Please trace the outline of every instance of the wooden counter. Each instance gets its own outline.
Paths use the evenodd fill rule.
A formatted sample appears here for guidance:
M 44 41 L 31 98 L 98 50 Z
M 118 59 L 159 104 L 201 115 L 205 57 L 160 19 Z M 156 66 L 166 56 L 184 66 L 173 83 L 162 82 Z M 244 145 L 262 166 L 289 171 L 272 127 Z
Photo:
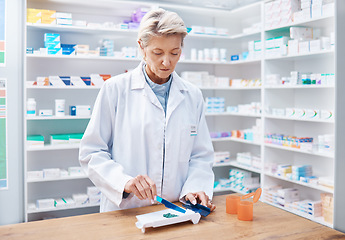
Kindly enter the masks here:
M 195 225 L 190 222 L 181 223 L 174 225 L 157 228 L 147 228 L 145 235 L 135 225 L 137 215 L 165 209 L 164 205 L 158 205 L 141 208 L 132 209 L 110 212 L 63 218 L 17 224 L 4 226 L 0 226 L 0 239 L 5 240 L 9 239 L 14 240 L 31 239 L 35 240 L 58 239 L 66 240 L 69 239 L 83 240 L 88 239 L 121 239 L 125 240 L 132 239 L 204 239 L 301 239 L 345 239 L 345 234 L 330 228 L 258 201 L 254 206 L 254 220 L 249 222 L 241 221 L 237 220 L 237 215 L 226 214 L 225 209 L 225 203 L 226 195 L 214 197 L 213 201 L 217 207 L 215 211 Z

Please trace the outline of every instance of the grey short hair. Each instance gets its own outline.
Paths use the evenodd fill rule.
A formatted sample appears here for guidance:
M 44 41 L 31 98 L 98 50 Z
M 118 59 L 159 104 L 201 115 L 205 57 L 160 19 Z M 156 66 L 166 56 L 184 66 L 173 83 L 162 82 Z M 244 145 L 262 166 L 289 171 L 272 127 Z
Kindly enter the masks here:
M 168 11 L 160 8 L 149 11 L 142 19 L 139 27 L 138 36 L 138 41 L 142 41 L 143 47 L 147 46 L 152 36 L 164 36 L 177 35 L 181 35 L 182 43 L 181 41 L 183 47 L 183 40 L 187 34 L 187 30 L 185 25 L 183 21 L 179 15 L 174 12 Z

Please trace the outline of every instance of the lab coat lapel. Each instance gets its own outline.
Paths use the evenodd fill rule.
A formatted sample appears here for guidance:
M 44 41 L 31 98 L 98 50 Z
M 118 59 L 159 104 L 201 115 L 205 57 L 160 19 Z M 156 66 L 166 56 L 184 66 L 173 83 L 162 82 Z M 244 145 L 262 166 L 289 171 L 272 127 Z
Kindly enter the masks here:
M 146 82 L 145 77 L 142 71 L 142 65 L 145 63 L 142 61 L 137 68 L 134 69 L 132 75 L 131 89 L 133 90 L 136 89 L 141 89 L 143 94 L 143 96 L 147 97 L 150 102 L 157 107 L 163 110 L 163 108 L 160 103 L 158 99 L 154 93 L 151 88 Z
M 167 112 L 166 114 L 167 124 L 171 115 L 174 111 L 184 99 L 185 97 L 183 93 L 183 91 L 185 91 L 187 90 L 184 85 L 181 78 L 174 72 L 173 73 L 173 77 L 170 89 L 167 107 Z

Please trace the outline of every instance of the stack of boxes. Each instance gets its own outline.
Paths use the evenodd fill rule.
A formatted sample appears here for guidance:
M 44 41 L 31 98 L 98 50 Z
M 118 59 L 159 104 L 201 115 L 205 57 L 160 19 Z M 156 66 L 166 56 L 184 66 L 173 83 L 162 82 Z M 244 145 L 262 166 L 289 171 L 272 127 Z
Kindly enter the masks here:
M 36 9 L 28 8 L 27 11 L 27 21 L 28 23 L 47 24 L 56 24 L 56 11 L 52 10 Z
M 333 195 L 329 193 L 321 193 L 322 210 L 323 214 L 324 220 L 329 223 L 333 223 L 333 216 L 334 204 Z
M 65 25 L 72 26 L 72 13 L 56 12 L 56 24 L 59 25 Z
M 261 178 L 252 176 L 252 173 L 248 171 L 236 169 L 230 169 L 229 174 L 230 183 L 230 187 L 238 191 L 240 191 L 246 193 L 254 192 L 256 189 L 260 187 L 260 179 Z
M 290 203 L 286 203 L 285 206 L 288 210 L 297 211 L 303 213 L 301 214 L 306 214 L 313 217 L 318 217 L 322 216 L 322 206 L 321 201 L 303 200 L 302 201 L 298 201 Z
M 102 43 L 102 47 L 101 45 L 99 55 L 102 56 L 114 56 L 114 41 L 112 40 L 103 40 Z
M 284 207 L 286 204 L 298 201 L 299 199 L 299 194 L 298 189 L 290 188 L 287 188 L 283 189 L 278 189 L 277 191 L 277 195 L 276 202 L 274 202 L 274 203 Z
M 301 2 L 301 11 L 295 12 L 294 15 L 294 22 L 307 21 L 311 19 L 312 18 L 317 18 L 334 15 L 334 1 L 332 0 L 300 0 Z
M 289 37 L 284 36 L 280 36 L 278 37 L 266 39 L 265 44 L 266 51 L 265 52 L 267 58 L 271 58 L 283 56 L 287 55 L 288 49 L 287 51 L 287 46 L 289 38 Z
M 69 144 L 80 143 L 81 140 L 83 136 L 83 133 L 78 133 L 74 134 L 52 134 L 51 137 L 51 142 L 49 142 L 53 145 L 60 144 Z
M 88 200 L 90 204 L 99 204 L 100 202 L 101 197 L 101 193 L 99 189 L 97 187 L 93 186 L 91 187 L 87 187 L 87 192 Z
M 208 97 L 205 99 L 206 105 L 206 112 L 209 113 L 219 113 L 224 112 L 225 106 L 225 99 L 221 97 Z
M 293 14 L 299 10 L 300 6 L 300 1 L 298 0 L 274 0 L 276 1 L 272 1 L 265 3 L 265 27 L 269 29 L 269 28 L 273 28 L 278 27 L 282 25 L 291 24 L 293 21 Z
M 262 57 L 262 44 L 261 40 L 258 40 L 254 41 L 249 41 L 248 44 L 248 55 L 246 60 L 254 60 L 261 59 Z
M 312 166 L 310 165 L 304 165 L 302 166 L 292 166 L 292 170 L 291 179 L 293 180 L 300 181 L 304 180 L 304 183 L 308 177 L 312 176 Z M 289 177 L 288 175 L 287 177 Z
M 282 177 L 287 177 L 287 174 L 291 174 L 292 170 L 292 169 L 291 165 L 278 165 L 277 168 L 276 175 Z
M 28 135 L 27 138 L 27 146 L 30 147 L 43 147 L 44 145 L 44 137 L 40 135 Z
M 230 152 L 226 151 L 222 152 L 214 152 L 214 164 L 216 164 L 228 162 L 230 161 Z
M 52 33 L 45 33 L 44 36 L 44 46 L 46 50 L 48 55 L 52 54 L 53 55 L 62 55 L 62 50 L 60 40 L 60 34 Z

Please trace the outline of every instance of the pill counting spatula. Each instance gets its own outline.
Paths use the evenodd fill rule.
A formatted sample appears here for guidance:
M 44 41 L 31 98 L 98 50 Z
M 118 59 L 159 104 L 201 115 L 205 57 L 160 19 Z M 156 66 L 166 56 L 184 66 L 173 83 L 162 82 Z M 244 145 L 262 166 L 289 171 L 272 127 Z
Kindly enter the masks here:
M 186 210 L 170 202 L 169 201 L 162 198 L 160 196 L 156 196 L 156 201 L 157 201 L 165 205 L 166 207 L 182 213 L 186 213 Z

